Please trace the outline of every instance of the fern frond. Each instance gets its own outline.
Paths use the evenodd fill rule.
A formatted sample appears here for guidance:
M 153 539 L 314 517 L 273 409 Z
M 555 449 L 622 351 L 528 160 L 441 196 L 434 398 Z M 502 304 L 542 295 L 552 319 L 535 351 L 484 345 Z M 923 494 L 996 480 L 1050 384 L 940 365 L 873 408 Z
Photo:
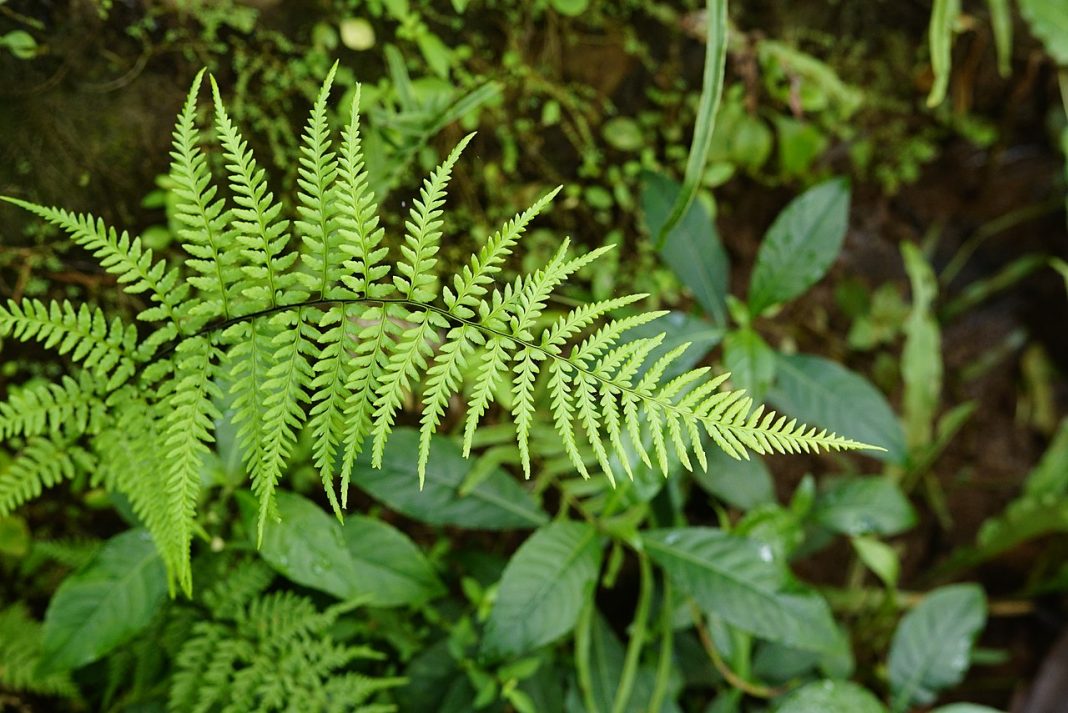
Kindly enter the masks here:
M 42 677 L 35 672 L 42 659 L 42 624 L 32 618 L 25 604 L 21 602 L 0 610 L 0 631 L 4 632 L 0 639 L 0 689 L 13 692 L 25 692 L 49 696 L 78 697 L 78 692 L 70 677 L 69 672 L 53 673 Z
M 218 351 L 207 337 L 197 337 L 183 342 L 177 348 L 173 391 L 164 402 L 163 433 L 162 442 L 167 452 L 165 483 L 168 510 L 174 521 L 172 542 L 163 552 L 165 559 L 170 556 L 168 572 L 173 572 L 178 584 L 191 596 L 192 584 L 189 566 L 189 551 L 195 519 L 195 509 L 200 487 L 202 458 L 214 440 L 214 423 L 221 415 L 212 401 L 221 398 L 221 391 L 214 380 Z
M 313 367 L 315 375 L 309 386 L 312 393 L 312 407 L 310 412 L 309 425 L 313 439 L 313 463 L 320 472 L 327 497 L 336 516 L 342 520 L 341 509 L 335 492 L 334 473 L 346 431 L 345 408 L 351 396 L 349 378 L 353 368 L 352 355 L 358 348 L 357 334 L 359 330 L 357 319 L 359 311 L 351 304 L 333 306 L 324 313 L 318 326 L 321 331 L 320 342 L 324 345 Z
M 43 489 L 53 487 L 61 481 L 72 479 L 79 469 L 92 470 L 93 458 L 83 449 L 68 442 L 45 437 L 35 437 L 28 440 L 22 449 L 0 472 L 0 518 L 5 517 L 21 504 L 40 495 Z
M 355 460 L 369 441 L 371 464 L 378 467 L 402 406 L 419 406 L 418 478 L 424 480 L 432 437 L 445 424 L 450 409 L 466 402 L 462 449 L 469 456 L 479 423 L 499 397 L 512 417 L 523 473 L 531 476 L 531 433 L 540 434 L 539 390 L 547 391 L 551 418 L 544 428 L 560 446 L 558 465 L 582 473 L 597 465 L 614 484 L 619 466 L 632 478 L 635 461 L 660 468 L 706 466 L 705 444 L 708 439 L 737 459 L 756 454 L 870 447 L 764 410 L 742 391 L 721 391 L 725 376 L 709 379 L 707 368 L 677 369 L 686 345 L 664 349 L 664 335 L 627 340 L 628 331 L 657 319 L 663 312 L 628 313 L 644 296 L 630 294 L 547 315 L 549 302 L 565 280 L 600 257 L 610 246 L 571 256 L 568 240 L 538 269 L 497 285 L 503 267 L 525 231 L 560 190 L 551 191 L 493 233 L 457 274 L 437 277 L 447 187 L 468 135 L 425 180 L 409 214 L 396 263 L 390 261 L 361 146 L 358 85 L 349 122 L 337 142 L 328 129 L 327 108 L 336 64 L 318 93 L 302 136 L 295 238 L 246 141 L 227 113 L 218 86 L 211 80 L 215 132 L 221 145 L 233 208 L 214 184 L 197 125 L 197 98 L 203 74 L 196 78 L 175 124 L 171 167 L 181 243 L 190 256 L 184 281 L 140 243 L 90 217 L 7 199 L 68 231 L 132 294 L 146 293 L 153 304 L 138 317 L 157 322 L 146 336 L 90 307 L 30 300 L 0 306 L 0 334 L 38 340 L 68 356 L 80 372 L 57 383 L 16 389 L 0 407 L 0 436 L 22 453 L 0 475 L 0 514 L 91 463 L 91 482 L 125 494 L 158 545 L 174 588 L 191 589 L 190 551 L 202 468 L 227 387 L 236 443 L 258 502 L 260 539 L 266 518 L 275 514 L 274 493 L 302 429 L 309 429 L 312 455 L 334 512 L 341 517 Z M 283 693 L 287 684 L 246 671 L 258 644 L 233 632 L 253 606 L 229 623 L 206 622 L 182 656 L 171 705 L 191 710 L 250 695 L 260 702 Z M 287 642 L 297 652 L 311 628 Z M 329 684 L 348 690 L 347 673 Z
M 418 471 L 421 489 L 425 481 L 425 472 L 430 452 L 431 438 L 437 430 L 450 399 L 458 390 L 462 381 L 462 375 L 472 351 L 484 339 L 474 327 L 466 324 L 451 329 L 433 364 L 427 372 L 426 388 L 423 395 L 423 408 L 421 421 L 418 463 Z
M 321 88 L 313 107 L 304 132 L 298 171 L 298 212 L 301 218 L 294 225 L 303 237 L 302 259 L 309 272 L 308 287 L 323 300 L 336 293 L 336 286 L 343 273 L 336 221 L 337 209 L 333 196 L 335 180 L 339 169 L 337 156 L 331 149 L 330 131 L 327 121 L 327 103 L 338 63 L 335 62 Z
M 261 544 L 266 520 L 273 507 L 275 486 L 282 473 L 296 440 L 296 434 L 305 421 L 304 406 L 309 400 L 307 388 L 314 378 L 308 355 L 313 351 L 310 339 L 313 335 L 304 310 L 299 309 L 275 314 L 271 320 L 271 325 L 276 334 L 272 340 L 271 365 L 265 375 L 260 452 L 261 462 L 252 468 L 252 490 L 259 500 L 259 513 L 257 529 L 257 543 Z
M 362 450 L 365 438 L 371 431 L 376 394 L 381 393 L 383 380 L 399 333 L 400 318 L 405 315 L 403 309 L 393 304 L 367 309 L 359 319 L 367 324 L 358 335 L 352 370 L 346 388 L 349 394 L 345 407 L 345 419 L 348 425 L 345 433 L 341 482 L 342 508 L 347 504 L 347 491 L 352 469 L 356 458 Z
M 141 359 L 137 349 L 137 331 L 132 325 L 125 325 L 117 316 L 109 322 L 102 311 L 83 304 L 77 309 L 68 301 L 45 303 L 35 299 L 25 299 L 21 303 L 9 300 L 6 306 L 0 305 L 0 336 L 8 335 L 21 341 L 36 340 L 61 355 L 69 355 L 72 361 L 77 362 L 106 384 L 105 389 L 111 390 L 124 382 L 134 373 L 136 362 Z
M 309 599 L 290 592 L 280 592 L 252 598 L 248 603 L 231 611 L 216 612 L 216 621 L 199 621 L 178 655 L 167 709 L 174 712 L 227 710 L 257 713 L 292 710 L 297 700 L 301 710 L 343 713 L 386 713 L 393 708 L 371 702 L 376 693 L 402 684 L 403 678 L 374 678 L 348 670 L 356 661 L 381 659 L 381 654 L 368 647 L 334 642 L 330 633 L 341 609 L 333 608 L 320 613 Z
M 493 234 L 476 255 L 472 256 L 469 265 L 464 267 L 460 274 L 455 275 L 453 289 L 443 288 L 444 303 L 449 312 L 459 317 L 468 319 L 473 317 L 487 291 L 487 285 L 492 284 L 495 274 L 499 272 L 502 264 L 527 227 L 551 202 L 563 187 L 558 187 L 537 201 L 526 210 L 504 224 L 497 232 Z
M 397 265 L 398 275 L 394 276 L 394 283 L 397 289 L 407 300 L 428 302 L 437 296 L 435 266 L 443 222 L 441 217 L 447 188 L 454 165 L 474 134 L 469 134 L 461 140 L 445 160 L 425 180 L 418 199 L 414 200 L 406 226 L 405 243 L 400 247 L 403 258 Z
M 195 291 L 188 305 L 188 312 L 199 324 L 208 319 L 219 317 L 229 319 L 234 316 L 232 291 L 241 279 L 235 235 L 228 226 L 230 220 L 223 197 L 216 199 L 217 189 L 211 182 L 211 175 L 204 153 L 200 147 L 200 133 L 196 125 L 196 102 L 204 73 L 202 69 L 195 78 L 173 132 L 172 160 L 170 173 L 174 186 L 176 220 L 179 226 L 178 234 L 191 258 L 184 263 L 194 272 L 185 278 Z
M 378 225 L 377 206 L 369 186 L 362 150 L 359 114 L 360 88 L 358 84 L 351 106 L 351 118 L 344 135 L 337 180 L 338 215 L 340 250 L 348 256 L 342 281 L 356 295 L 374 298 L 381 297 L 388 293 L 391 286 L 379 283 L 389 274 L 389 265 L 380 264 L 389 251 L 384 247 L 380 247 L 384 231 Z
M 64 374 L 59 383 L 41 382 L 12 391 L 7 402 L 0 402 L 0 438 L 7 439 L 17 436 L 30 437 L 50 432 L 72 437 L 85 433 L 95 433 L 101 428 L 105 413 L 104 403 L 97 392 L 96 382 L 83 373 L 78 380 Z
M 273 307 L 287 300 L 294 285 L 293 276 L 284 274 L 296 261 L 297 253 L 283 254 L 289 240 L 287 220 L 279 219 L 282 208 L 267 187 L 265 171 L 259 167 L 249 147 L 228 115 L 216 82 L 211 76 L 216 129 L 227 161 L 231 189 L 237 207 L 231 210 L 233 227 L 237 232 L 237 240 L 242 246 L 246 263 L 242 267 L 245 277 L 239 292 L 256 308 Z
M 408 320 L 415 323 L 396 340 L 395 350 L 383 370 L 375 403 L 372 431 L 373 438 L 372 451 L 372 463 L 375 468 L 380 466 L 386 442 L 393 427 L 396 413 L 406 393 L 418 375 L 427 370 L 427 360 L 433 352 L 432 340 L 435 336 L 435 330 L 449 327 L 448 323 L 438 312 L 427 310 L 408 315 Z
M 107 228 L 103 222 L 87 214 L 80 215 L 62 209 L 47 207 L 8 197 L 0 198 L 38 216 L 65 231 L 74 242 L 92 253 L 109 273 L 116 275 L 124 291 L 130 294 L 150 293 L 151 297 L 158 305 L 147 309 L 138 314 L 139 319 L 147 321 L 171 321 L 175 333 L 168 330 L 169 338 L 175 336 L 180 323 L 177 308 L 188 296 L 187 286 L 180 283 L 177 269 L 168 269 L 165 260 L 154 261 L 152 250 L 143 246 L 139 237 L 131 239 L 126 232 L 119 234 L 112 228 Z

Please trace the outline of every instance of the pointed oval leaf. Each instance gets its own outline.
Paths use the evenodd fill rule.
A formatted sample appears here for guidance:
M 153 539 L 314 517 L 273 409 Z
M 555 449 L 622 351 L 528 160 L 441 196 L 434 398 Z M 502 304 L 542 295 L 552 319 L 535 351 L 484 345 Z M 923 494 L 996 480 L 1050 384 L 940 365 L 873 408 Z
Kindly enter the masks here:
M 522 654 L 552 641 L 570 631 L 576 623 L 588 588 L 594 585 L 600 566 L 602 554 L 601 539 L 593 527 L 585 523 L 569 522 L 554 522 L 539 529 L 518 549 L 504 570 L 485 632 L 482 651 L 489 656 L 509 657 Z
M 726 300 L 728 290 L 729 260 L 719 238 L 715 225 L 700 201 L 693 201 L 679 222 L 670 230 L 660 251 L 661 257 L 693 295 L 706 314 L 718 325 L 725 325 L 727 317 Z M 658 173 L 647 173 L 643 180 L 641 203 L 647 228 L 655 240 L 666 223 L 681 191 L 680 184 Z
M 856 684 L 846 681 L 823 680 L 807 684 L 790 694 L 774 709 L 775 713 L 885 713 L 885 707 L 871 692 Z
M 850 199 L 850 185 L 843 179 L 834 179 L 813 187 L 787 205 L 772 224 L 760 246 L 749 289 L 749 303 L 751 314 L 758 315 L 773 305 L 780 304 L 800 295 L 822 278 L 840 251 L 846 233 Z
M 826 602 L 819 596 L 791 585 L 788 573 L 774 558 L 769 547 L 712 528 L 693 527 L 656 530 L 645 533 L 642 538 L 649 556 L 660 565 L 680 589 L 694 598 L 705 611 L 718 615 L 732 625 L 766 639 L 810 651 L 830 651 L 839 644 L 837 630 Z
M 850 535 L 867 535 L 874 534 L 888 536 L 899 534 L 915 525 L 917 518 L 914 508 L 896 483 L 884 476 L 844 478 L 834 481 L 818 495 L 812 515 L 813 519 L 834 532 Z
M 969 666 L 973 646 L 986 621 L 986 605 L 983 590 L 975 584 L 962 584 L 944 587 L 933 591 L 902 619 L 894 635 L 889 656 L 889 676 L 895 711 L 904 711 L 914 704 L 923 705 L 931 703 L 940 691 L 960 682 Z
M 871 457 L 898 464 L 904 463 L 906 456 L 905 438 L 902 427 L 883 395 L 866 379 L 838 364 L 818 356 L 802 354 L 786 355 L 778 354 L 777 358 L 775 386 L 768 392 L 767 400 L 782 412 L 803 422 L 826 429 L 855 440 L 885 448 L 886 452 L 870 451 Z
M 755 330 L 748 328 L 730 331 L 724 339 L 724 361 L 727 371 L 731 372 L 731 381 L 738 388 L 745 389 L 754 400 L 759 402 L 773 382 L 775 375 L 776 362 L 775 353 Z
M 399 513 L 433 525 L 454 525 L 472 529 L 502 530 L 534 528 L 547 523 L 548 517 L 527 491 L 499 467 L 467 493 L 461 494 L 461 488 L 473 462 L 463 457 L 461 450 L 453 440 L 443 437 L 434 437 L 431 442 L 429 459 L 424 486 L 420 492 L 417 473 L 418 431 L 410 428 L 397 428 L 390 437 L 384 452 L 381 468 L 371 468 L 369 452 L 360 455 L 352 476 L 352 482 Z
M 349 516 L 343 525 L 311 501 L 292 493 L 278 492 L 277 505 L 280 522 L 267 522 L 260 554 L 275 570 L 292 581 L 330 594 L 340 599 L 366 598 L 368 605 L 384 607 L 419 604 L 443 592 L 444 588 L 419 548 L 406 535 L 387 524 L 369 517 Z M 241 504 L 246 523 L 253 533 L 256 519 L 255 503 L 249 498 L 242 498 Z
M 167 596 L 167 581 L 163 563 L 149 534 L 141 528 L 123 533 L 109 540 L 93 560 L 86 566 L 64 580 L 49 603 L 43 629 L 42 674 L 75 669 L 99 659 L 147 627 Z

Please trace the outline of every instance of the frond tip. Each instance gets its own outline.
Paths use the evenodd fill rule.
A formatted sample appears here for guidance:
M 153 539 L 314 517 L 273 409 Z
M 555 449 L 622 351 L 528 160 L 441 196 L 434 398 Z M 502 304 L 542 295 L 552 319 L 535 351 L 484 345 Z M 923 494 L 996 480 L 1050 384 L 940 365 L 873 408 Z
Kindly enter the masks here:
M 540 420 L 550 423 L 577 473 L 599 467 L 615 484 L 620 469 L 630 477 L 638 460 L 667 474 L 675 461 L 687 468 L 705 467 L 708 440 L 738 459 L 758 454 L 874 448 L 763 410 L 741 391 L 720 390 L 728 375 L 709 379 L 706 367 L 670 377 L 687 345 L 665 349 L 663 336 L 628 339 L 630 331 L 665 314 L 636 310 L 642 294 L 579 305 L 563 314 L 550 313 L 550 299 L 569 277 L 599 259 L 609 246 L 574 255 L 567 239 L 540 269 L 505 280 L 506 261 L 561 189 L 550 190 L 490 236 L 455 275 L 439 275 L 438 254 L 449 224 L 445 219 L 448 185 L 473 134 L 466 137 L 426 179 L 413 203 L 392 265 L 362 149 L 357 85 L 349 124 L 339 136 L 331 133 L 327 110 L 335 76 L 333 68 L 314 102 L 299 151 L 297 221 L 290 223 L 245 138 L 228 113 L 219 88 L 209 76 L 214 123 L 227 175 L 213 177 L 197 121 L 202 72 L 196 79 L 175 124 L 171 171 L 179 237 L 188 259 L 170 268 L 141 242 L 93 217 L 7 199 L 60 227 L 97 258 L 141 308 L 146 334 L 92 307 L 27 300 L 0 305 L 0 337 L 43 342 L 81 372 L 53 384 L 36 382 L 14 390 L 0 408 L 0 436 L 18 455 L 0 468 L 0 516 L 63 479 L 88 470 L 93 482 L 124 494 L 155 539 L 174 584 L 191 589 L 190 555 L 205 464 L 224 414 L 232 421 L 233 438 L 258 501 L 257 541 L 275 512 L 274 493 L 304 430 L 310 434 L 311 457 L 339 519 L 356 459 L 366 446 L 376 468 L 404 408 L 418 403 L 420 430 L 417 458 L 420 486 L 428 468 L 433 435 L 462 410 L 464 455 L 470 454 L 481 419 L 496 410 L 513 418 L 520 464 L 527 478 L 532 472 L 531 432 Z

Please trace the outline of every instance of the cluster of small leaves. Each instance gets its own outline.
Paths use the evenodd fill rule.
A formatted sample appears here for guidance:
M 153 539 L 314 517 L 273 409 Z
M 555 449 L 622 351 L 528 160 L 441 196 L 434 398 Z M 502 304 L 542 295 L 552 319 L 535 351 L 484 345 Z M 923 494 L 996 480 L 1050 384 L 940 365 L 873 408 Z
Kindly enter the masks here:
M 380 659 L 382 655 L 369 648 L 335 641 L 329 633 L 347 605 L 338 605 L 319 612 L 310 599 L 287 591 L 264 594 L 274 575 L 263 563 L 253 562 L 237 569 L 204 596 L 213 616 L 193 624 L 192 633 L 178 653 L 167 709 L 183 713 L 269 713 L 277 711 L 309 711 L 357 713 L 388 713 L 394 706 L 368 702 L 380 691 L 399 685 L 403 679 L 372 677 L 350 670 L 355 661 Z
M 214 183 L 197 124 L 198 75 L 178 118 L 171 157 L 180 241 L 189 257 L 181 267 L 169 266 L 141 242 L 90 217 L 7 198 L 68 232 L 75 242 L 93 253 L 128 293 L 147 296 L 150 306 L 137 316 L 155 329 L 139 340 L 135 328 L 87 307 L 27 302 L 0 307 L 0 335 L 45 341 L 82 369 L 76 378 L 26 388 L 0 407 L 0 435 L 22 453 L 0 477 L 0 516 L 82 466 L 104 487 L 124 493 L 155 539 L 174 585 L 191 592 L 190 553 L 203 460 L 212 447 L 215 426 L 230 409 L 245 467 L 259 504 L 259 538 L 275 508 L 274 493 L 303 427 L 311 431 L 314 459 L 333 509 L 340 519 L 355 461 L 368 442 L 373 466 L 379 467 L 401 408 L 415 391 L 422 397 L 417 473 L 423 483 L 433 437 L 456 399 L 466 400 L 463 448 L 469 454 L 479 423 L 502 394 L 513 419 L 523 471 L 531 475 L 530 433 L 537 417 L 535 394 L 546 383 L 553 425 L 575 469 L 588 476 L 581 451 L 586 443 L 609 478 L 639 459 L 667 473 L 671 451 L 689 469 L 692 455 L 705 468 L 705 436 L 736 458 L 759 453 L 859 448 L 864 445 L 765 411 L 741 391 L 720 391 L 726 375 L 708 381 L 703 367 L 660 383 L 686 346 L 655 355 L 663 336 L 626 341 L 624 333 L 657 318 L 661 313 L 640 313 L 597 323 L 643 297 L 635 295 L 581 305 L 552 321 L 545 312 L 552 294 L 567 278 L 600 257 L 604 249 L 570 257 L 567 240 L 542 268 L 502 284 L 496 279 L 527 227 L 552 200 L 555 190 L 503 225 L 459 272 L 439 281 L 436 256 L 443 236 L 446 188 L 467 136 L 427 178 L 411 208 L 397 259 L 391 263 L 365 168 L 360 136 L 359 91 L 353 99 L 350 122 L 337 141 L 326 121 L 332 70 L 312 107 L 299 159 L 298 221 L 286 220 L 254 156 L 229 116 L 213 79 L 214 128 L 229 173 L 226 191 Z

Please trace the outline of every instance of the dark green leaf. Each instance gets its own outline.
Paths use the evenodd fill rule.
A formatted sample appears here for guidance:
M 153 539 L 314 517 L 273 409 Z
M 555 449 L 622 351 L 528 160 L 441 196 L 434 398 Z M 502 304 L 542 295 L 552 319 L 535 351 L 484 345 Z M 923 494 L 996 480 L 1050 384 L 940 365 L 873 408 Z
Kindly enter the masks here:
M 163 563 L 150 536 L 145 530 L 130 530 L 111 539 L 88 565 L 64 580 L 50 602 L 45 616 L 41 673 L 50 673 L 78 668 L 99 659 L 147 627 L 166 598 L 167 582 Z
M 849 212 L 850 192 L 848 183 L 842 179 L 834 179 L 813 187 L 787 205 L 769 229 L 760 247 L 750 284 L 749 303 L 751 314 L 758 315 L 771 306 L 785 302 L 803 293 L 824 275 L 838 254 L 846 232 Z
M 602 557 L 601 539 L 591 525 L 575 522 L 554 522 L 539 529 L 518 549 L 503 572 L 496 598 L 485 632 L 482 649 L 486 655 L 504 657 L 520 655 L 554 640 L 572 630 L 576 622 L 588 588 L 595 584 Z
M 731 380 L 735 387 L 745 389 L 754 400 L 759 402 L 774 381 L 776 363 L 775 353 L 753 329 L 745 328 L 729 332 L 724 339 L 724 360 L 726 369 L 731 372 Z
M 973 646 L 986 621 L 985 597 L 981 588 L 971 583 L 944 587 L 932 592 L 902 619 L 894 635 L 888 661 L 890 685 L 893 696 L 893 710 L 900 712 L 909 709 L 913 704 L 926 705 L 934 701 L 939 691 L 959 683 L 968 669 Z
M 790 694 L 774 709 L 775 713 L 885 713 L 885 707 L 870 691 L 856 684 L 846 681 L 823 680 L 807 684 Z
M 267 522 L 260 555 L 278 572 L 292 581 L 330 594 L 340 599 L 365 598 L 368 605 L 387 607 L 421 603 L 441 593 L 443 588 L 429 563 L 411 540 L 390 525 L 368 517 L 348 516 L 343 526 L 315 504 L 295 494 L 280 491 L 276 499 L 281 522 Z M 255 523 L 255 511 L 243 506 L 247 526 Z
M 733 536 L 716 529 L 694 527 L 649 531 L 642 537 L 651 558 L 661 566 L 681 590 L 694 598 L 704 610 L 719 616 L 732 625 L 767 639 L 805 650 L 826 651 L 838 645 L 838 633 L 825 601 L 813 593 L 794 591 L 784 566 L 775 561 L 771 549 L 744 538 Z
M 887 536 L 898 534 L 912 527 L 916 522 L 916 513 L 908 500 L 894 481 L 886 476 L 844 478 L 834 481 L 819 494 L 812 515 L 813 519 L 834 532 L 850 535 L 863 535 L 874 534 Z
M 709 493 L 740 509 L 747 510 L 762 504 L 775 502 L 774 487 L 769 470 L 761 457 L 754 454 L 748 460 L 734 459 L 719 447 L 713 446 L 706 448 L 708 464 L 707 470 L 696 468 L 693 472 L 693 477 L 700 487 Z
M 661 257 L 690 291 L 707 315 L 718 325 L 725 325 L 727 316 L 726 303 L 728 284 L 729 261 L 718 235 L 715 225 L 700 202 L 696 201 L 691 204 L 683 218 L 668 233 L 660 250 Z M 644 176 L 641 201 L 647 227 L 651 235 L 657 236 L 681 190 L 679 184 L 662 174 L 648 173 Z
M 1027 21 L 1034 35 L 1042 40 L 1047 51 L 1059 65 L 1068 66 L 1068 5 L 1061 0 L 1020 0 L 1019 5 L 1021 13 Z
M 873 457 L 895 463 L 904 463 L 906 453 L 903 429 L 882 394 L 863 377 L 829 360 L 813 355 L 777 355 L 776 383 L 766 398 L 783 412 L 811 425 L 826 428 L 843 436 L 884 448 L 887 452 L 868 452 Z
M 461 526 L 470 529 L 514 529 L 538 527 L 549 519 L 526 490 L 502 469 L 496 468 L 465 495 L 459 491 L 472 465 L 452 439 L 436 436 L 431 442 L 430 455 L 424 487 L 420 491 L 417 470 L 419 434 L 414 428 L 398 428 L 389 438 L 380 469 L 371 468 L 369 448 L 362 453 L 353 472 L 352 482 L 399 513 L 430 524 Z

